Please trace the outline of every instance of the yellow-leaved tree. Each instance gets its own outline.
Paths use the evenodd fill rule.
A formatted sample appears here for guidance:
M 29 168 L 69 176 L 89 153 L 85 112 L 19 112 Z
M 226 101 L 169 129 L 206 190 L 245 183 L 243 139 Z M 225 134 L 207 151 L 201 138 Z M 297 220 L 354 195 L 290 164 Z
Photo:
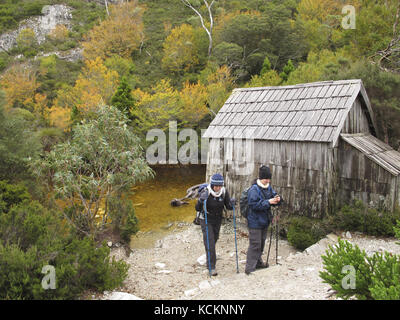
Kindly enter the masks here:
M 169 121 L 178 121 L 181 119 L 182 105 L 180 94 L 171 84 L 170 80 L 166 80 L 162 79 L 158 84 L 151 88 L 151 93 L 145 92 L 139 89 L 133 91 L 133 95 L 137 103 L 135 110 L 131 111 L 136 119 L 137 123 L 140 128 L 141 133 L 146 133 L 148 130 L 156 128 L 163 130 L 168 129 Z
M 36 72 L 33 67 L 27 64 L 15 64 L 5 71 L 0 81 L 0 84 L 5 92 L 6 96 L 6 108 L 19 107 L 29 109 L 33 112 L 32 104 L 33 104 L 36 91 L 40 84 L 37 81 Z
M 207 102 L 211 113 L 214 117 L 218 112 L 221 107 L 222 107 L 232 91 L 234 83 L 233 77 L 231 76 L 231 72 L 229 67 L 225 65 L 217 68 L 214 72 L 209 74 L 206 80 L 207 98 Z
M 99 57 L 104 60 L 115 55 L 125 58 L 129 58 L 134 50 L 137 49 L 144 38 L 142 17 L 144 9 L 138 4 L 138 0 L 127 2 L 121 2 L 110 6 L 110 14 L 106 19 L 89 31 L 82 45 L 84 49 L 83 55 L 87 59 L 92 60 Z
M 183 24 L 175 28 L 174 28 L 166 39 L 163 47 L 164 51 L 162 61 L 162 66 L 165 71 L 178 73 L 181 72 L 188 72 L 199 63 L 198 55 L 198 51 L 196 47 L 194 28 L 191 25 Z
M 54 104 L 49 111 L 49 117 L 53 124 L 65 128 L 68 124 L 70 112 L 74 109 L 84 116 L 96 110 L 100 104 L 109 104 L 114 93 L 118 86 L 119 76 L 117 72 L 109 69 L 105 66 L 103 61 L 99 57 L 93 60 L 86 60 L 81 73 L 76 81 L 74 86 L 65 86 L 57 92 L 57 97 Z
M 180 96 L 182 103 L 182 110 L 180 114 L 181 121 L 183 122 L 184 126 L 192 128 L 197 126 L 202 119 L 209 113 L 209 111 L 206 105 L 208 96 L 207 89 L 204 85 L 199 82 L 196 84 L 191 84 L 188 82 L 186 82 L 183 88 L 180 92 Z

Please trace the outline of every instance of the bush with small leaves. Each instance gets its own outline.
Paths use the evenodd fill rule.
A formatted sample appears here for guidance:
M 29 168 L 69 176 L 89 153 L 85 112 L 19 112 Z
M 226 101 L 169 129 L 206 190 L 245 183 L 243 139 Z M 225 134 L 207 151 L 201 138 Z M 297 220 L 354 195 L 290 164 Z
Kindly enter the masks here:
M 9 212 L 0 212 L 0 299 L 74 299 L 87 290 L 95 290 L 99 291 L 110 290 L 120 286 L 127 275 L 128 265 L 124 262 L 110 258 L 110 248 L 104 243 L 100 246 L 91 238 L 80 238 L 65 221 L 60 213 L 46 209 L 39 202 L 26 200 L 16 205 L 12 206 Z M 54 269 L 54 289 L 43 284 L 46 275 L 43 271 L 47 265 Z
M 400 213 L 397 211 L 393 212 L 385 212 L 372 208 L 368 208 L 360 201 L 356 201 L 351 205 L 345 205 L 334 215 L 330 219 L 332 224 L 335 229 L 340 230 L 356 231 L 366 233 L 364 234 L 375 236 L 394 236 L 394 232 L 393 228 L 396 222 L 396 220 L 400 218 Z
M 365 250 L 361 251 L 358 246 L 354 246 L 348 241 L 339 240 L 338 244 L 334 246 L 330 246 L 329 250 L 327 250 L 326 255 L 322 256 L 325 271 L 320 272 L 320 276 L 324 281 L 322 282 L 329 284 L 336 292 L 338 297 L 346 299 L 355 296 L 359 299 L 371 299 L 369 288 L 372 284 L 371 273 L 374 261 L 366 255 Z M 350 266 L 354 268 L 356 282 L 355 289 L 343 286 L 343 280 L 346 275 L 342 269 L 347 266 Z
M 295 217 L 290 219 L 288 223 L 287 240 L 288 238 L 289 243 L 299 250 L 303 250 L 307 248 L 317 242 L 325 236 L 328 232 L 322 221 L 305 217 Z
M 320 277 L 336 291 L 338 297 L 346 299 L 353 297 L 360 299 L 391 300 L 400 300 L 400 255 L 393 254 L 388 252 L 378 252 L 368 256 L 365 251 L 347 241 L 339 240 L 338 244 L 330 247 L 322 257 L 325 270 L 320 272 Z M 351 270 L 354 270 L 354 274 L 347 275 L 353 277 L 354 285 L 350 286 L 346 285 L 346 267 L 350 267 Z M 396 237 L 400 238 L 400 220 L 395 228 Z

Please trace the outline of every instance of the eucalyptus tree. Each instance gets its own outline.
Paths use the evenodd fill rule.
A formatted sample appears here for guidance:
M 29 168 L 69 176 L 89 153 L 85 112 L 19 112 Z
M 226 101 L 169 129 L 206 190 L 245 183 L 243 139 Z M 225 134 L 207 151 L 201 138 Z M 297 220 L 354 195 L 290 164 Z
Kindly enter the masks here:
M 209 40 L 208 56 L 210 57 L 212 53 L 213 45 L 213 38 L 214 18 L 212 8 L 216 1 L 217 0 L 208 1 L 210 0 L 203 0 L 203 2 L 206 7 L 208 13 L 209 19 L 209 26 L 206 25 L 206 19 L 197 7 L 201 6 L 201 1 L 197 0 L 181 0 L 184 5 L 185 5 L 195 12 L 199 17 L 203 28 L 206 32 L 208 36 Z
M 121 198 L 135 184 L 152 176 L 153 172 L 146 162 L 143 150 L 139 143 L 139 139 L 132 131 L 131 127 L 127 125 L 128 117 L 115 107 L 105 106 L 100 106 L 89 119 L 84 120 L 74 127 L 71 140 L 57 145 L 41 159 L 32 162 L 32 167 L 35 174 L 44 180 L 50 191 L 62 202 L 65 219 L 81 234 L 94 237 L 113 224 L 109 203 Z

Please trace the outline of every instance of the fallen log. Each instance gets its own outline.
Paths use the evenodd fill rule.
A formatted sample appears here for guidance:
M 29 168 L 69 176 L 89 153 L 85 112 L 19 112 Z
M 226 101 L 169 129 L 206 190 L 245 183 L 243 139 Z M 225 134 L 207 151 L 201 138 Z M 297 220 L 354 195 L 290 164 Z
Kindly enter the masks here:
M 182 198 L 178 199 L 176 198 L 170 201 L 171 206 L 176 207 L 187 204 L 190 204 L 187 202 L 183 200 L 190 199 L 194 199 L 199 197 L 199 193 L 198 191 L 199 187 L 203 184 L 197 184 L 199 185 L 195 185 L 187 189 L 186 196 Z

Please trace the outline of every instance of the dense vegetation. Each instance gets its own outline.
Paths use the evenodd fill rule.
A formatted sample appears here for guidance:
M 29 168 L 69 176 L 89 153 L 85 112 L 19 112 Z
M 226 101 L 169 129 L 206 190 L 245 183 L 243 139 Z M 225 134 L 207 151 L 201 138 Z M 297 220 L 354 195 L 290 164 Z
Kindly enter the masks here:
M 207 126 L 235 87 L 285 85 L 323 80 L 361 78 L 365 85 L 377 117 L 379 137 L 397 149 L 400 141 L 400 56 L 400 26 L 398 1 L 354 0 L 356 29 L 342 27 L 344 0 L 251 0 L 243 1 L 221 0 L 214 1 L 186 0 L 133 0 L 103 7 L 103 1 L 69 0 L 0 0 L 0 33 L 16 30 L 21 20 L 40 15 L 45 5 L 66 4 L 74 10 L 70 28 L 59 24 L 40 44 L 31 28 L 21 29 L 13 49 L 0 52 L 0 181 L 0 267 L 11 265 L 10 273 L 0 273 L 0 298 L 38 299 L 75 297 L 88 289 L 104 289 L 118 286 L 126 274 L 126 266 L 109 260 L 109 250 L 100 244 L 101 235 L 108 232 L 117 233 L 125 243 L 139 229 L 132 202 L 121 201 L 131 185 L 153 175 L 144 162 L 145 135 L 149 129 L 157 128 L 168 131 L 168 121 L 177 120 L 179 130 L 186 128 L 203 129 Z M 326 226 L 300 219 L 293 222 L 290 231 L 291 237 L 304 246 L 321 238 Z M 42 290 L 40 283 L 43 264 L 55 266 L 58 277 L 58 290 Z M 338 214 L 353 222 L 358 231 L 366 226 L 345 209 Z M 62 57 L 81 49 L 82 59 L 71 62 Z M 371 230 L 390 234 L 393 221 L 389 219 L 380 230 Z M 312 230 L 307 236 L 302 235 L 303 229 Z M 372 212 L 369 218 L 376 219 L 377 213 Z
M 386 212 L 369 207 L 360 201 L 355 201 L 350 205 L 345 205 L 333 214 L 322 219 L 315 219 L 304 216 L 292 217 L 285 217 L 281 222 L 281 235 L 287 238 L 290 244 L 299 250 L 303 250 L 317 242 L 331 232 L 343 232 L 347 231 L 356 232 L 360 232 L 366 235 L 381 237 L 391 237 L 395 236 L 394 228 L 400 219 L 400 209 L 393 212 Z
M 214 1 L 211 11 L 213 20 L 211 51 L 209 38 L 205 29 L 211 30 L 209 13 L 203 1 L 167 0 L 163 1 L 147 0 L 125 2 L 120 5 L 110 5 L 107 13 L 101 1 L 55 0 L 21 1 L 1 1 L 0 17 L 5 21 L 12 19 L 15 23 L 3 23 L 2 28 L 15 28 L 17 22 L 31 15 L 39 15 L 44 5 L 64 3 L 74 9 L 71 29 L 59 26 L 49 34 L 45 43 L 37 44 L 32 30 L 22 30 L 16 47 L 8 53 L 0 53 L 0 66 L 4 70 L 1 84 L 5 93 L 8 108 L 19 107 L 28 110 L 41 120 L 44 127 L 50 126 L 68 132 L 76 120 L 77 112 L 95 108 L 102 102 L 109 104 L 124 77 L 126 90 L 131 90 L 132 97 L 122 108 L 127 110 L 137 132 L 142 138 L 150 127 L 164 129 L 169 120 L 177 120 L 179 128 L 205 128 L 235 86 L 284 85 L 332 79 L 361 78 L 364 82 L 378 120 L 380 138 L 398 149 L 400 139 L 400 131 L 395 125 L 400 119 L 398 86 L 400 82 L 398 49 L 399 45 L 398 2 L 393 0 L 382 3 L 370 0 L 354 0 L 356 29 L 343 28 L 342 23 L 348 18 L 342 11 L 346 1 L 286 0 Z M 84 61 L 68 62 L 53 54 L 31 59 L 38 54 L 67 51 L 83 47 Z M 189 3 L 203 17 L 204 29 L 198 14 L 183 2 Z

